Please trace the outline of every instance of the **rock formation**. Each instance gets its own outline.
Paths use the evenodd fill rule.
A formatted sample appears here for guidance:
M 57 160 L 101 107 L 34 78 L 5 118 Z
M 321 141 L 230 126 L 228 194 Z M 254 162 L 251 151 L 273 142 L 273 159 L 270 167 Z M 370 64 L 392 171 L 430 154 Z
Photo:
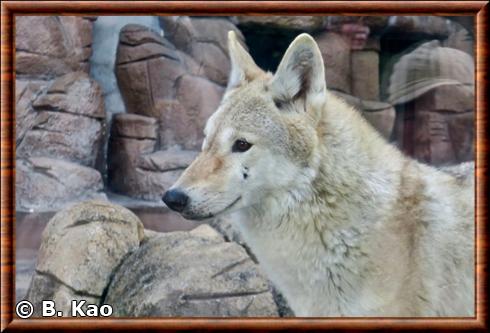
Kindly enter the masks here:
M 71 300 L 86 300 L 88 304 L 99 304 L 102 300 L 105 289 L 111 278 L 114 271 L 128 254 L 138 248 L 140 243 L 144 236 L 143 226 L 137 217 L 128 210 L 122 207 L 100 201 L 88 201 L 76 205 L 57 213 L 48 224 L 43 232 L 43 240 L 37 258 L 36 270 L 32 280 L 26 297 L 34 306 L 36 316 L 40 316 L 40 312 L 42 300 L 50 299 L 55 301 L 58 310 L 62 311 L 65 316 L 70 314 Z
M 278 312 L 270 284 L 261 271 L 240 245 L 224 241 L 223 236 L 209 226 L 203 224 L 191 231 L 163 233 L 144 231 L 140 220 L 128 210 L 120 206 L 99 201 L 87 201 L 58 212 L 50 221 L 44 231 L 41 247 L 38 254 L 35 273 L 30 284 L 26 299 L 33 303 L 36 316 L 40 316 L 41 302 L 46 299 L 55 300 L 57 310 L 62 311 L 64 316 L 70 314 L 71 300 L 86 300 L 85 308 L 90 304 L 111 304 L 114 316 L 159 316 L 277 316 Z
M 105 115 L 101 90 L 96 82 L 88 76 L 88 59 L 91 53 L 92 27 L 92 18 L 61 16 L 18 16 L 16 20 L 16 152 L 17 163 L 16 184 L 16 196 L 17 210 L 58 210 L 68 203 L 91 198 L 104 198 L 102 177 L 96 169 L 101 167 L 99 162 L 103 135 L 105 128 Z

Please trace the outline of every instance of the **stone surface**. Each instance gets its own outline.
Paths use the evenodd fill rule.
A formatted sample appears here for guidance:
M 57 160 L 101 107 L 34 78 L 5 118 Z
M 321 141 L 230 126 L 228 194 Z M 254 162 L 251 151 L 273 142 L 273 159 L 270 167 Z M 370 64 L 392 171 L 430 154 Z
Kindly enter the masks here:
M 423 162 L 435 165 L 445 165 L 474 160 L 474 109 L 472 95 L 462 86 L 441 86 L 433 89 L 411 102 L 398 106 L 398 112 L 395 130 L 395 136 L 401 149 L 410 155 Z
M 314 32 L 320 30 L 324 27 L 324 17 L 320 16 L 251 16 L 245 15 L 235 17 L 239 27 L 253 27 L 257 29 L 276 29 L 293 30 L 307 32 Z
M 224 92 L 223 88 L 203 78 L 189 75 L 184 75 L 176 84 L 176 95 L 182 109 L 164 109 L 161 120 L 162 146 L 169 146 L 174 144 L 178 144 L 186 149 L 200 149 L 204 136 L 202 131 L 207 120 L 216 110 Z M 172 129 L 172 134 L 167 133 Z M 173 114 L 169 114 L 170 110 L 172 110 Z M 180 129 L 185 131 L 176 131 Z
M 99 306 L 100 301 L 100 297 L 96 297 L 91 295 L 82 294 L 58 280 L 56 277 L 46 274 L 35 272 L 31 280 L 27 294 L 25 298 L 33 304 L 34 310 L 32 317 L 42 317 L 42 305 L 44 300 L 54 301 L 56 306 L 56 310 L 61 312 L 63 317 L 71 317 L 71 301 L 84 301 L 86 302 L 82 308 L 85 312 L 87 310 L 87 306 L 91 304 Z
M 116 59 L 116 75 L 118 83 L 126 108 L 126 112 L 157 117 L 160 111 L 155 108 L 155 102 L 162 98 L 171 98 L 174 94 L 174 84 L 178 77 L 186 72 L 185 64 L 178 56 L 173 46 L 162 37 L 140 25 L 127 25 L 121 30 Z M 131 44 L 123 42 L 130 39 Z
M 470 16 L 465 17 L 464 16 L 454 17 L 456 18 L 468 19 L 471 27 L 464 27 L 454 21 L 451 25 L 450 33 L 447 39 L 443 40 L 443 46 L 448 47 L 454 48 L 465 52 L 474 57 L 475 52 L 474 43 L 474 37 L 471 31 L 475 28 L 473 26 L 474 22 L 474 18 Z
M 186 149 L 199 149 L 203 137 L 202 129 L 207 118 L 217 107 L 223 93 L 224 89 L 203 76 L 196 76 L 201 70 L 202 64 L 198 65 L 192 57 L 176 51 L 170 43 L 160 36 L 140 26 L 131 25 L 124 28 L 121 33 L 121 41 L 118 52 L 116 72 L 119 84 L 128 112 L 158 118 L 159 128 L 159 148 L 166 148 L 177 144 Z M 132 57 L 130 63 L 120 60 Z M 123 41 L 127 39 L 131 41 L 131 45 Z M 136 58 L 132 53 L 139 53 Z
M 375 34 L 378 34 L 384 31 L 389 23 L 389 16 L 352 16 L 337 15 L 333 16 L 329 16 L 325 17 L 326 24 L 327 30 L 340 30 L 343 25 L 348 24 L 353 24 L 362 25 L 368 27 L 371 32 Z
M 230 69 L 230 64 L 228 56 L 227 39 L 228 31 L 232 30 L 235 31 L 239 39 L 243 39 L 242 34 L 231 21 L 225 18 L 193 17 L 179 16 L 181 17 L 161 16 L 160 22 L 165 31 L 165 36 L 181 51 L 191 56 L 202 70 L 202 74 L 210 80 L 222 86 L 226 85 L 228 76 Z
M 143 174 L 136 169 L 136 162 L 141 154 L 149 154 L 153 152 L 155 147 L 155 140 L 119 137 L 115 136 L 111 136 L 109 143 L 108 154 L 108 175 L 109 187 L 115 192 L 139 198 L 143 198 L 144 194 L 152 191 L 144 186 L 146 180 Z M 140 186 L 140 180 L 142 183 Z
M 16 120 L 15 124 L 16 128 L 16 147 L 22 141 L 25 135 L 32 127 L 36 118 L 36 113 L 32 106 L 33 101 L 42 93 L 47 84 L 46 82 L 40 81 L 30 81 L 17 79 L 15 83 L 15 103 Z
M 17 127 L 20 131 L 17 136 L 17 157 L 21 158 L 36 157 L 47 157 L 74 162 L 87 166 L 94 167 L 100 150 L 105 129 L 105 116 L 101 91 L 96 82 L 89 78 L 85 72 L 72 72 L 56 79 L 48 87 L 46 93 L 35 95 L 30 88 L 35 84 L 28 82 L 17 104 L 19 108 L 16 112 L 19 117 L 19 123 Z
M 53 299 L 56 303 L 56 308 L 67 314 L 72 299 L 85 299 L 88 303 L 99 304 L 104 291 L 112 276 L 114 270 L 129 253 L 138 247 L 144 236 L 143 227 L 139 219 L 127 209 L 107 202 L 97 201 L 87 201 L 58 212 L 50 221 L 43 232 L 43 238 L 37 259 L 36 272 L 31 282 L 26 298 L 37 305 L 44 299 Z
M 357 50 L 351 53 L 351 86 L 353 95 L 362 99 L 367 100 L 375 101 L 379 100 L 379 88 L 380 84 L 379 77 L 379 54 L 377 51 L 369 50 Z
M 176 148 L 167 150 L 154 152 L 155 141 L 146 139 L 137 139 L 118 137 L 111 138 L 109 150 L 111 153 L 109 161 L 109 184 L 111 188 L 117 192 L 137 198 L 148 200 L 160 201 L 163 194 L 177 179 L 186 167 L 190 164 L 197 153 L 193 151 L 187 151 Z
M 99 172 L 91 168 L 85 167 L 74 163 L 43 157 L 33 157 L 25 159 L 16 159 L 16 210 L 23 211 L 35 210 L 36 211 L 42 211 L 57 210 L 64 207 L 71 202 L 90 199 L 101 198 L 105 198 L 105 194 L 101 193 L 103 189 L 102 177 Z
M 393 104 L 400 104 L 412 101 L 428 91 L 437 87 L 449 85 L 458 85 L 474 94 L 474 59 L 468 54 L 462 51 L 455 49 L 446 47 L 442 47 L 440 41 L 435 40 L 421 44 L 415 49 L 402 55 L 394 66 L 389 80 L 388 95 L 388 101 Z
M 101 123 L 94 119 L 85 117 L 79 117 L 65 113 L 58 112 L 42 111 L 37 114 L 33 126 L 20 143 L 17 149 L 17 155 L 19 158 L 38 157 L 45 157 L 58 158 L 79 163 L 83 165 L 94 166 L 100 143 L 100 138 L 102 130 Z
M 102 150 L 105 133 L 105 115 L 102 93 L 97 83 L 88 76 L 89 66 L 92 44 L 92 28 L 95 17 L 67 16 L 17 16 L 15 20 L 16 76 L 16 124 L 17 190 L 16 194 L 17 210 L 38 210 L 43 211 L 60 208 L 75 200 L 91 198 L 105 198 L 104 194 L 100 193 L 103 187 L 101 176 L 98 171 L 86 167 L 104 169 Z
M 133 138 L 142 139 L 157 139 L 157 122 L 155 118 L 147 117 L 134 114 L 127 114 L 123 113 L 114 115 L 113 120 L 112 127 L 113 135 L 121 137 Z
M 93 45 L 92 43 L 93 52 L 90 61 L 90 74 L 100 85 L 104 93 L 105 109 L 109 117 L 113 114 L 125 112 L 125 107 L 119 89 L 115 73 L 116 52 L 119 42 L 119 37 L 121 28 L 130 23 L 137 23 L 147 27 L 161 34 L 158 22 L 158 18 L 154 16 L 130 16 L 126 15 L 114 16 L 99 16 L 93 26 Z
M 448 36 L 450 31 L 448 20 L 445 18 L 437 16 L 426 16 L 423 15 L 419 16 L 392 16 L 384 33 L 388 33 L 417 34 L 423 34 L 438 38 L 444 38 Z
M 74 71 L 81 70 L 88 72 L 89 69 L 88 62 L 91 52 L 91 47 L 92 21 L 79 16 L 17 16 L 15 20 L 16 41 L 16 74 L 19 76 L 35 76 L 43 78 L 51 78 Z
M 20 251 L 17 250 L 16 254 L 15 269 L 15 302 L 17 303 L 22 300 L 25 299 L 29 286 L 34 274 L 36 262 L 35 258 L 19 258 L 19 254 L 23 249 Z
M 224 242 L 222 236 L 207 225 L 203 225 L 190 232 L 176 232 L 150 236 L 139 249 L 128 257 L 117 271 L 109 287 L 104 303 L 115 304 L 114 312 L 115 316 L 158 316 L 163 317 L 172 316 L 210 316 L 214 317 L 233 316 L 278 316 L 277 307 L 274 302 L 269 283 L 257 267 L 242 248 L 236 244 Z
M 38 98 L 33 104 L 34 108 L 41 110 L 45 109 L 76 114 L 94 118 L 104 118 L 105 116 L 101 90 L 97 82 L 89 77 L 87 73 L 80 72 L 72 72 L 62 76 L 53 81 L 48 88 L 46 93 Z
M 162 172 L 179 169 L 183 171 L 186 167 L 187 168 L 197 156 L 199 152 L 191 151 L 183 151 L 175 149 L 170 149 L 163 151 L 158 151 L 154 153 L 146 155 L 142 155 L 137 162 L 138 167 L 144 170 L 154 171 L 158 171 Z
M 342 35 L 334 32 L 327 32 L 319 35 L 315 38 L 322 54 L 325 67 L 325 76 L 328 90 L 329 89 L 337 90 L 347 94 L 351 94 L 351 60 L 350 55 L 351 53 L 349 41 Z
M 432 41 L 420 45 L 412 51 L 401 56 L 395 65 L 390 78 L 389 91 L 389 100 L 397 106 L 397 117 L 394 137 L 403 151 L 421 161 L 435 165 L 443 165 L 468 161 L 474 158 L 473 146 L 474 135 L 474 59 L 468 54 L 459 50 L 441 46 L 440 41 Z
M 116 192 L 137 198 L 148 200 L 159 201 L 165 190 L 175 182 L 182 172 L 192 161 L 196 156 L 198 152 L 185 150 L 175 147 L 164 150 L 156 150 L 157 144 L 157 138 L 155 138 L 156 122 L 154 118 L 128 114 L 116 115 L 113 124 L 113 129 L 109 143 L 108 178 L 110 188 Z

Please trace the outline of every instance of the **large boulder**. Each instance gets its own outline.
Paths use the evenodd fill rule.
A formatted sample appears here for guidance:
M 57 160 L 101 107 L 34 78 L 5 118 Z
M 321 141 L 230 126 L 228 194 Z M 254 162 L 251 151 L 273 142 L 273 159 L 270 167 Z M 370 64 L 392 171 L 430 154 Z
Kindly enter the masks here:
M 132 213 L 123 207 L 100 201 L 88 201 L 73 206 L 56 214 L 47 225 L 43 233 L 43 240 L 38 255 L 36 271 L 29 288 L 26 298 L 32 302 L 36 310 L 35 315 L 39 315 L 39 311 L 42 300 L 51 299 L 55 301 L 57 310 L 62 311 L 65 315 L 69 314 L 71 300 L 84 300 L 92 304 L 99 304 L 114 271 L 128 254 L 138 248 L 144 236 L 143 227 L 138 218 Z
M 271 290 L 270 284 L 242 247 L 234 243 L 224 242 L 222 236 L 207 225 L 203 225 L 189 232 L 177 232 L 162 234 L 153 234 L 139 249 L 128 257 L 116 272 L 110 285 L 104 303 L 114 305 L 114 315 L 127 317 L 140 316 L 156 316 L 160 317 L 191 316 L 219 317 L 228 316 L 277 316 L 278 312 Z
M 92 32 L 92 20 L 77 16 L 17 16 L 15 21 L 16 41 L 16 75 L 44 78 L 51 78 L 71 72 L 81 70 L 88 72 L 89 68 L 88 60 L 91 54 Z
M 395 127 L 395 136 L 401 149 L 421 161 L 435 165 L 443 165 L 472 160 L 474 156 L 473 144 L 474 137 L 474 60 L 469 54 L 453 48 L 443 47 L 439 41 L 435 40 L 422 44 L 412 51 L 402 55 L 394 66 L 390 78 L 388 92 L 388 100 L 397 106 L 398 115 Z
M 46 93 L 37 96 L 32 93 L 31 88 L 34 84 L 28 83 L 24 89 L 25 98 L 20 97 L 18 103 L 20 108 L 17 112 L 20 116 L 18 128 L 22 131 L 17 137 L 17 157 L 21 158 L 36 157 L 48 157 L 75 162 L 87 166 L 94 167 L 100 149 L 105 128 L 105 115 L 101 90 L 96 82 L 88 77 L 85 72 L 73 72 L 60 77 L 52 82 L 47 89 Z M 23 86 L 19 82 L 18 86 Z
M 34 125 L 37 113 L 35 111 L 32 104 L 36 99 L 45 89 L 48 83 L 44 81 L 39 81 L 19 80 L 17 79 L 15 83 L 15 107 L 16 119 L 15 123 L 16 129 L 16 147 L 22 141 L 25 135 Z
M 238 35 L 239 39 L 243 39 L 242 34 L 232 22 L 225 18 L 205 18 L 181 16 L 176 17 L 168 16 L 161 16 L 160 22 L 165 32 L 166 37 L 181 51 L 191 56 L 202 70 L 204 75 L 210 80 L 218 84 L 223 86 L 227 84 L 227 80 L 230 69 L 230 62 L 228 56 L 227 37 L 228 31 L 232 30 Z
M 103 184 L 101 174 L 94 169 L 70 162 L 44 157 L 33 157 L 25 159 L 16 159 L 16 210 L 21 211 L 55 211 L 64 207 L 72 202 L 91 199 L 105 199 L 106 197 L 103 191 Z
M 132 197 L 155 201 L 159 201 L 164 191 L 174 183 L 183 171 L 193 160 L 197 155 L 197 151 L 182 150 L 178 147 L 174 147 L 163 150 L 156 150 L 158 140 L 157 135 L 158 126 L 155 118 L 132 114 L 118 114 L 114 116 L 111 136 L 109 144 L 109 166 L 108 171 L 110 187 L 115 191 Z
M 101 174 L 96 169 L 104 171 L 102 150 L 105 130 L 105 114 L 102 93 L 97 83 L 88 76 L 89 66 L 92 44 L 92 28 L 95 17 L 55 16 L 18 16 L 15 21 L 16 31 L 15 41 L 16 55 L 15 71 L 16 77 L 16 146 L 17 168 L 16 182 L 17 186 L 16 199 L 18 210 L 38 210 L 43 211 L 61 208 L 73 201 L 94 198 L 106 198 L 101 192 L 103 187 Z
M 166 148 L 177 144 L 186 149 L 198 149 L 202 138 L 202 129 L 207 118 L 217 108 L 224 90 L 222 86 L 213 82 L 202 70 L 203 66 L 190 56 L 178 50 L 166 39 L 142 26 L 136 25 L 127 25 L 121 31 L 116 62 L 116 74 L 121 92 L 128 112 L 145 116 L 156 118 L 160 124 L 159 135 L 159 148 Z M 173 128 L 173 135 L 169 132 L 168 128 Z
M 109 159 L 108 172 L 109 186 L 115 191 L 132 197 L 155 201 L 159 201 L 164 191 L 174 183 L 183 171 L 198 154 L 194 151 L 182 150 L 176 147 L 165 150 L 156 150 L 157 140 L 156 134 L 157 124 L 155 118 L 129 114 L 117 114 L 114 118 L 111 136 L 109 144 Z
M 315 37 L 321 53 L 325 67 L 325 76 L 327 88 L 339 91 L 343 93 L 350 94 L 352 90 L 351 87 L 351 60 L 350 56 L 351 52 L 351 46 L 348 38 L 338 33 L 332 32 L 325 32 Z
M 474 96 L 472 91 L 460 85 L 447 85 L 437 87 L 428 91 L 409 103 L 405 103 L 396 107 L 400 115 L 397 119 L 395 126 L 395 135 L 402 150 L 419 160 L 434 165 L 442 165 L 455 164 L 474 160 L 474 141 L 475 137 L 474 126 Z

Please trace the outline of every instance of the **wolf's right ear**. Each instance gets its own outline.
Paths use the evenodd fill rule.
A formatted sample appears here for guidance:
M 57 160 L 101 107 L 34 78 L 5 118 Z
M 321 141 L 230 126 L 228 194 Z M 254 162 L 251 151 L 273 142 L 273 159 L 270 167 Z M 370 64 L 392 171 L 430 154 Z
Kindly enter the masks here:
M 231 70 L 228 81 L 227 90 L 238 86 L 246 82 L 250 82 L 251 81 L 258 76 L 259 76 L 262 71 L 255 63 L 250 55 L 243 47 L 237 39 L 235 31 L 228 31 L 228 41 L 229 53 L 231 64 Z

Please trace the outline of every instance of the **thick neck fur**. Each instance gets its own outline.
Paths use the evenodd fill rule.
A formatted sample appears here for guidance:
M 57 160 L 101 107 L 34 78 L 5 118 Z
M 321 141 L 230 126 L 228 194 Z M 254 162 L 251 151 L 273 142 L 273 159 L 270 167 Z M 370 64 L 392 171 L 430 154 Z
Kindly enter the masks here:
M 324 109 L 323 121 L 317 125 L 318 144 L 312 157 L 311 164 L 290 188 L 272 194 L 261 203 L 251 208 L 238 212 L 239 225 L 245 239 L 274 282 L 285 295 L 288 300 L 306 298 L 295 303 L 302 304 L 293 309 L 297 315 L 352 315 L 365 313 L 362 302 L 364 296 L 372 300 L 373 295 L 358 295 L 369 259 L 360 244 L 366 231 L 381 218 L 379 207 L 391 205 L 394 197 L 394 189 L 399 179 L 397 172 L 404 159 L 401 154 L 382 139 L 364 120 L 361 115 L 334 96 L 329 95 L 329 101 Z M 328 307 L 313 304 L 314 300 L 309 296 L 312 292 L 321 294 L 330 299 Z M 384 156 L 390 156 L 392 160 L 385 160 Z M 358 304 L 357 311 L 351 302 Z

